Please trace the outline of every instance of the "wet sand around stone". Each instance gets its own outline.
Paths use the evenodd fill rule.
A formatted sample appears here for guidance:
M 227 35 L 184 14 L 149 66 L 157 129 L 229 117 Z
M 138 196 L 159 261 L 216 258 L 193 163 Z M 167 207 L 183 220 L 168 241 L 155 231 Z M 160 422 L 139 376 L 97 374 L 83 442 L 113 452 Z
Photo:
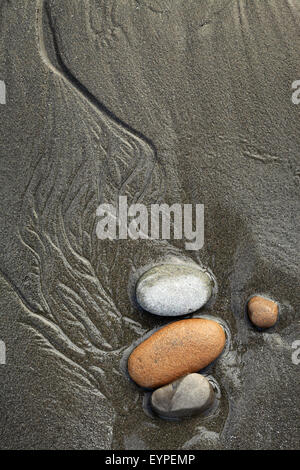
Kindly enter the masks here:
M 5 82 L 6 104 L 1 104 L 0 243 L 1 268 L 0 291 L 0 340 L 6 344 L 6 365 L 0 365 L 1 449 L 84 449 L 299 449 L 299 365 L 292 360 L 295 342 L 300 340 L 299 312 L 299 226 L 296 215 L 299 208 L 299 107 L 292 102 L 292 82 L 299 80 L 300 6 L 296 0 L 187 1 L 175 0 L 115 1 L 10 1 L 0 0 L 0 80 Z M 217 294 L 199 313 L 221 318 L 231 328 L 231 348 L 206 371 L 220 386 L 220 400 L 216 412 L 175 424 L 147 415 L 143 408 L 144 393 L 129 380 L 120 365 L 125 350 L 151 330 L 169 322 L 140 310 L 132 295 L 130 280 L 143 268 L 175 258 L 189 259 L 210 269 L 217 281 Z M 129 203 L 139 197 L 147 205 L 158 201 L 205 205 L 205 244 L 199 252 L 186 252 L 183 241 L 99 241 L 95 234 L 95 213 L 100 200 L 113 203 L 121 192 L 128 196 Z M 276 300 L 280 309 L 279 320 L 270 331 L 258 332 L 249 321 L 245 304 L 253 294 Z

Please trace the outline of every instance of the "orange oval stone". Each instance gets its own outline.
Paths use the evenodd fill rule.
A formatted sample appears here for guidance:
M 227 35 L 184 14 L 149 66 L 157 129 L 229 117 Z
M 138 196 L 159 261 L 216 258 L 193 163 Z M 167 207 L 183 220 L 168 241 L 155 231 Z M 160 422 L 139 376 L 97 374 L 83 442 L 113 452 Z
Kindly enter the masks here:
M 224 330 L 220 324 L 212 320 L 204 319 L 188 319 L 174 322 L 162 328 L 153 334 L 134 349 L 128 360 L 128 371 L 132 379 L 139 385 L 146 388 L 155 388 L 169 383 L 189 373 L 197 372 L 207 366 L 219 356 L 223 350 L 225 345 L 226 339 Z

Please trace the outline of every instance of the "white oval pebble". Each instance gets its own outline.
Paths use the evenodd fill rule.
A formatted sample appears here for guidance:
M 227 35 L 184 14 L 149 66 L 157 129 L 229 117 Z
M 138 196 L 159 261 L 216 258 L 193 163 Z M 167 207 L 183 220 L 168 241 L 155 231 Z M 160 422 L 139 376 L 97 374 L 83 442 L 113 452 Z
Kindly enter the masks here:
M 154 391 L 151 397 L 151 405 L 154 411 L 160 416 L 170 418 L 178 418 L 192 415 L 204 412 L 206 410 L 212 405 L 215 397 L 214 391 L 209 381 L 203 376 L 196 373 L 192 373 Z
M 194 312 L 200 308 L 208 301 L 211 296 L 212 290 L 212 282 L 210 276 L 198 268 L 189 265 L 169 264 L 163 264 L 152 268 L 142 275 L 137 284 L 136 291 L 136 297 L 139 304 L 143 309 L 153 314 L 165 316 L 175 316 L 184 315 Z

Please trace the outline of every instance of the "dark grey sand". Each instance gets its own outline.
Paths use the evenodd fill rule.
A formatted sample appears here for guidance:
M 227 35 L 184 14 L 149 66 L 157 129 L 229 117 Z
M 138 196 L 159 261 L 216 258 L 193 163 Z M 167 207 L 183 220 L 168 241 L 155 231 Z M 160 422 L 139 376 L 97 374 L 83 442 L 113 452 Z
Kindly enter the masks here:
M 299 107 L 291 103 L 292 82 L 300 79 L 300 4 L 298 0 L 182 0 L 66 1 L 0 0 L 0 79 L 6 81 L 7 105 L 0 105 L 1 120 L 0 241 L 1 266 L 0 339 L 7 344 L 7 364 L 0 366 L 0 448 L 5 449 L 98 449 L 299 449 L 300 365 L 292 363 L 293 341 L 300 340 L 299 307 L 299 183 L 300 154 Z M 232 338 L 224 355 L 205 372 L 212 375 L 222 389 L 218 409 L 208 416 L 172 423 L 152 417 L 143 410 L 144 393 L 128 380 L 122 365 L 124 351 L 143 335 L 167 321 L 138 310 L 131 293 L 133 282 L 141 268 L 173 256 L 190 258 L 210 268 L 217 279 L 218 292 L 201 314 L 218 316 L 228 325 Z M 95 211 L 100 201 L 112 202 L 121 193 L 149 204 L 160 199 L 168 203 L 205 203 L 205 245 L 199 252 L 185 251 L 184 242 L 100 241 L 95 236 Z M 270 296 L 280 303 L 280 320 L 272 330 L 260 332 L 250 325 L 245 314 L 245 300 L 255 292 Z M 122 187 L 122 182 L 130 173 L 132 177 Z

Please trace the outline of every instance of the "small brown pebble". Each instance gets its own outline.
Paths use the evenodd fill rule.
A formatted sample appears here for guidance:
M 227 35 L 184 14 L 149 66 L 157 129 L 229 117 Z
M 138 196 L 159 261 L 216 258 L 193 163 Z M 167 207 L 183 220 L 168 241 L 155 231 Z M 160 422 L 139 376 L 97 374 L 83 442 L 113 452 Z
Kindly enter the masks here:
M 278 317 L 278 307 L 277 303 L 273 301 L 260 296 L 253 296 L 248 302 L 248 315 L 252 323 L 258 327 L 263 328 L 269 328 L 275 325 L 277 321 Z
M 169 383 L 189 373 L 196 372 L 206 367 L 220 355 L 224 348 L 226 340 L 225 333 L 221 325 L 214 321 L 206 319 L 188 319 L 174 322 L 162 328 L 153 334 L 134 349 L 128 360 L 128 371 L 132 379 L 139 385 L 146 388 L 156 388 Z

